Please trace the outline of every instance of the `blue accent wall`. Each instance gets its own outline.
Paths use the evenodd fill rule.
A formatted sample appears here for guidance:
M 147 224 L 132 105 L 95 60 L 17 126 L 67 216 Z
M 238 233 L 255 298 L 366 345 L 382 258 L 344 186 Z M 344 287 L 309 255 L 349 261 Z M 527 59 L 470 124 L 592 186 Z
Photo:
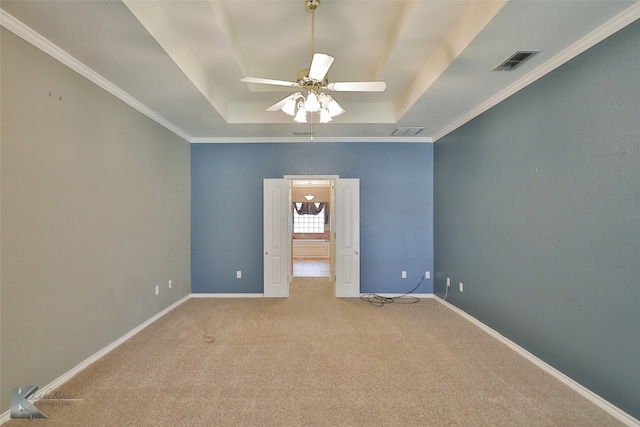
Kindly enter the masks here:
M 433 271 L 433 145 L 421 143 L 309 142 L 305 143 L 225 144 L 191 144 L 192 202 L 192 293 L 263 293 L 263 178 L 282 178 L 286 175 L 338 175 L 342 178 L 360 178 L 361 293 L 403 293 L 415 288 L 425 271 Z M 425 280 L 415 293 L 433 293 L 433 280 Z M 242 270 L 242 279 L 236 279 L 236 270 Z M 407 271 L 407 279 L 400 278 L 402 270 Z
M 453 279 L 446 299 L 628 413 L 640 419 L 640 202 L 640 39 L 640 21 L 637 21 L 434 144 L 434 175 L 436 294 L 444 296 L 446 277 Z M 458 282 L 464 282 L 464 293 L 458 291 Z

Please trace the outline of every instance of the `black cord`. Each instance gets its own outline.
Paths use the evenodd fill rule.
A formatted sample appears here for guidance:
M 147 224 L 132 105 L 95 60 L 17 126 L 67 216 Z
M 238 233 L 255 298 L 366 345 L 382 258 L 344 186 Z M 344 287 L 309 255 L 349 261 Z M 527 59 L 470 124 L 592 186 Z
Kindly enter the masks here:
M 401 295 L 394 297 L 385 297 L 374 293 L 361 295 L 360 299 L 367 302 L 372 305 L 377 307 L 381 307 L 387 304 L 393 303 L 406 304 L 413 304 L 418 303 L 420 299 L 412 295 L 410 299 L 404 298 L 418 289 L 425 279 L 423 276 L 421 281 L 411 290 Z

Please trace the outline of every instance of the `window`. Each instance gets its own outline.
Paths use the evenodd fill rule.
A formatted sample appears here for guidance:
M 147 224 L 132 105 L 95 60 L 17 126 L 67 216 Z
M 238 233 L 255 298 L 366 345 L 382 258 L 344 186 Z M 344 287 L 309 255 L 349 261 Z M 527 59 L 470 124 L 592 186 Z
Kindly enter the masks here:
M 320 203 L 313 203 L 318 210 L 321 207 L 320 211 L 316 214 L 301 214 L 297 212 L 302 208 L 302 203 L 294 203 L 293 216 L 293 233 L 324 233 L 325 213 L 324 204 Z

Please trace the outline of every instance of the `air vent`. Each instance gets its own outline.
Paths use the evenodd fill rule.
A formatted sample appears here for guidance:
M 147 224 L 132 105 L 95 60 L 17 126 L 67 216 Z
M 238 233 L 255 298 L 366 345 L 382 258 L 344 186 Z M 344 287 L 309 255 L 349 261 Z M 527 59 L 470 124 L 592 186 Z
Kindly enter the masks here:
M 314 134 L 314 132 L 306 131 L 294 131 L 291 133 L 295 136 L 313 136 Z
M 517 51 L 511 55 L 505 60 L 492 70 L 495 71 L 511 71 L 517 68 L 521 65 L 526 61 L 539 52 L 540 51 Z
M 425 127 L 397 127 L 391 134 L 391 136 L 415 136 L 421 132 L 424 128 Z

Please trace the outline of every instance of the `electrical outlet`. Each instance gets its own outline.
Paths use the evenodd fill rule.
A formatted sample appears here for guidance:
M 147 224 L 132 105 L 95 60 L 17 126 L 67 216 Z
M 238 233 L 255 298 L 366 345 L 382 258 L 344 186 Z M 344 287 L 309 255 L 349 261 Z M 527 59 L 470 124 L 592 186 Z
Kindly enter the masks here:
M 407 273 L 406 271 L 402 271 L 401 273 L 401 277 L 404 279 L 408 278 L 407 277 Z
M 446 282 L 446 286 L 449 287 L 451 283 L 451 281 L 449 277 L 447 277 Z
M 239 269 L 236 273 L 236 275 L 237 279 L 243 278 L 242 277 L 242 273 Z
M 459 291 L 462 292 L 463 292 L 464 286 L 463 288 L 463 284 L 461 281 L 459 284 Z
M 156 285 L 155 288 L 155 295 L 159 295 L 159 285 Z
M 169 280 L 168 284 L 168 288 L 170 288 L 171 290 L 172 286 L 172 280 Z
M 430 271 L 425 271 L 425 275 L 424 278 L 426 279 L 430 279 Z

